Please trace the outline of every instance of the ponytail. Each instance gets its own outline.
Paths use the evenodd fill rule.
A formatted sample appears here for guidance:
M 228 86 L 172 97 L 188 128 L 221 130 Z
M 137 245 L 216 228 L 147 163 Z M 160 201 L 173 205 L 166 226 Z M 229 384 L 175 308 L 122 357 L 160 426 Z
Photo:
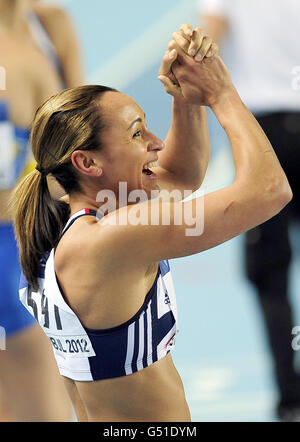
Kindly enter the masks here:
M 38 280 L 40 261 L 50 249 L 56 246 L 61 232 L 69 216 L 69 206 L 64 202 L 53 199 L 50 194 L 47 182 L 47 177 L 35 169 L 23 179 L 18 185 L 14 191 L 12 201 L 14 216 L 15 232 L 19 248 L 20 262 L 23 272 L 29 284 L 36 290 L 38 289 Z
M 63 228 L 69 216 L 69 206 L 65 203 L 52 198 L 49 191 L 47 174 L 51 174 L 68 195 L 80 191 L 80 177 L 72 164 L 71 157 L 74 150 L 101 150 L 101 133 L 106 129 L 98 99 L 107 91 L 116 92 L 114 89 L 98 85 L 67 89 L 50 98 L 37 110 L 31 132 L 31 146 L 34 157 L 37 162 L 37 169 L 26 176 L 15 189 L 12 199 L 12 204 L 16 236 L 19 245 L 20 263 L 24 274 L 28 282 L 34 289 L 38 289 L 38 280 L 40 261 L 46 253 L 56 246 Z

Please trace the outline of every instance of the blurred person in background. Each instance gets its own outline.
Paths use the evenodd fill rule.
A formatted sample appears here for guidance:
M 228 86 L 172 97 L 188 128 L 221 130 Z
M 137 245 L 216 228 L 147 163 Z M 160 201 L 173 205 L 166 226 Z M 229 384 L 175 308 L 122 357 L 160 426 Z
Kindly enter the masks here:
M 276 378 L 279 391 L 279 399 L 276 409 L 277 415 L 281 420 L 294 421 L 300 420 L 300 376 L 295 368 L 294 353 L 291 345 L 293 320 L 289 298 L 289 271 L 291 260 L 291 247 L 289 237 L 289 225 L 294 216 L 299 214 L 300 120 L 300 98 L 293 70 L 300 62 L 300 42 L 298 33 L 300 17 L 300 2 L 296 0 L 199 0 L 199 21 L 207 34 L 220 44 L 225 43 L 231 62 L 233 80 L 242 99 L 254 114 L 270 141 L 289 180 L 294 196 L 292 203 L 275 217 L 263 224 L 249 231 L 245 236 L 245 263 L 247 276 L 256 288 L 274 362 Z
M 70 403 L 63 384 L 58 374 L 53 356 L 49 350 L 49 342 L 36 322 L 19 302 L 18 291 L 20 272 L 17 248 L 8 204 L 12 189 L 20 177 L 32 169 L 29 144 L 30 126 L 37 108 L 47 98 L 65 87 L 71 87 L 84 83 L 77 40 L 71 21 L 65 12 L 59 8 L 30 0 L 0 0 L 0 64 L 6 70 L 6 89 L 0 91 L 0 153 L 1 157 L 0 170 L 0 325 L 5 329 L 7 341 L 5 351 L 0 351 L 0 395 L 4 402 L 0 404 L 0 420 L 29 421 L 66 421 L 71 419 L 72 413 Z
M 26 19 L 36 43 L 45 54 L 49 60 L 56 69 L 60 76 L 63 85 L 68 88 L 77 86 L 83 83 L 84 76 L 82 67 L 81 52 L 79 45 L 77 36 L 72 21 L 66 12 L 60 7 L 44 4 L 42 0 L 30 0 L 31 7 L 26 15 Z

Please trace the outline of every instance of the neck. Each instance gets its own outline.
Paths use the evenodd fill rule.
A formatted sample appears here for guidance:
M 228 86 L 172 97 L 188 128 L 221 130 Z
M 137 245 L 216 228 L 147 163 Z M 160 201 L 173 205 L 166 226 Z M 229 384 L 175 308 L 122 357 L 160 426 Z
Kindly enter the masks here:
M 92 209 L 96 211 L 100 208 L 100 204 L 98 204 L 94 198 L 83 195 L 74 194 L 69 196 L 69 202 L 71 211 L 71 215 L 72 215 L 82 209 L 87 208 Z
M 101 208 L 103 214 L 107 214 L 115 211 L 119 209 L 125 205 L 129 204 L 126 199 L 126 204 L 120 204 L 118 194 L 112 192 L 112 194 L 105 191 L 100 197 L 101 201 L 96 201 L 98 193 L 96 191 L 93 197 L 91 193 L 87 194 L 82 193 L 78 194 L 74 194 L 69 196 L 69 200 L 71 215 L 72 215 L 82 209 L 87 208 L 92 209 L 96 211 Z
M 0 0 L 0 12 L 1 10 L 0 19 L 0 26 L 6 28 L 10 29 L 14 29 L 18 28 L 21 23 L 24 16 L 30 6 L 30 0 Z

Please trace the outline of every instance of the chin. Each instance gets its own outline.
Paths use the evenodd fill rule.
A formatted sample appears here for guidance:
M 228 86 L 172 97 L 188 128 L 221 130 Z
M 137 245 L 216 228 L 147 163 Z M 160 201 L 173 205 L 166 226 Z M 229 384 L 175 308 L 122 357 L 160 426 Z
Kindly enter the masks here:
M 154 185 L 150 187 L 144 188 L 144 191 L 147 193 L 148 199 L 153 199 L 157 197 L 160 191 L 160 186 L 157 184 Z

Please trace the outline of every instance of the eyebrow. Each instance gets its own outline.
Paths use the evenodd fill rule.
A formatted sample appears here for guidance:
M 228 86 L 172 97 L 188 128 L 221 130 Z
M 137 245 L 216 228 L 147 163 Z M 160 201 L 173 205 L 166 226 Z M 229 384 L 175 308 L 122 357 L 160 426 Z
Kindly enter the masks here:
M 142 119 L 139 117 L 135 119 L 130 125 L 127 130 L 131 129 L 132 126 L 137 122 L 142 122 Z M 145 112 L 144 114 L 144 118 L 146 118 Z
M 142 122 L 142 119 L 139 117 L 135 119 L 130 125 L 127 130 L 131 129 L 132 126 L 137 122 Z

